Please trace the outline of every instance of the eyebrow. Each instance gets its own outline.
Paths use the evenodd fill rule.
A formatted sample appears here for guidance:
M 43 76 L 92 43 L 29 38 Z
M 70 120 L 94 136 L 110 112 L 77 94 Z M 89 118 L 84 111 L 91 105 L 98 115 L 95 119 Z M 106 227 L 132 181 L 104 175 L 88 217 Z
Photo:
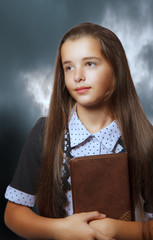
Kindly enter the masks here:
M 100 60 L 100 58 L 96 57 L 86 57 L 81 59 L 83 60 L 81 61 L 90 60 Z M 72 62 L 68 60 L 66 62 L 65 60 L 62 64 L 64 65 L 69 64 Z

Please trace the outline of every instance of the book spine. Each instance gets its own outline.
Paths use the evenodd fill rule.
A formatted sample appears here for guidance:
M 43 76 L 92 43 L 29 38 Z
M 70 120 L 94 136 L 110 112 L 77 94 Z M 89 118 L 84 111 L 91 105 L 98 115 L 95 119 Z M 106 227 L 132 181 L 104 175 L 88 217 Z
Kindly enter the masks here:
M 72 192 L 73 206 L 73 213 L 76 213 L 77 211 L 76 200 L 76 196 L 75 181 L 75 161 L 71 161 L 70 159 L 70 165 L 71 179 L 71 184 Z

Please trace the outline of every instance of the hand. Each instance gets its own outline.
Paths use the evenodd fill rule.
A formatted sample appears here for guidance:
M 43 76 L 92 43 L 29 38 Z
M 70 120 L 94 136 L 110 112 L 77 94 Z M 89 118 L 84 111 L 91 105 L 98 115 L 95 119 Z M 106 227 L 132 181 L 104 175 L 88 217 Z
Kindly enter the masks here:
M 98 239 L 103 239 L 103 236 L 106 236 L 110 238 L 110 239 L 115 237 L 116 233 L 116 228 L 115 228 L 117 221 L 117 220 L 109 218 L 104 218 L 106 219 L 96 220 L 90 221 L 89 226 L 91 226 L 94 230 L 98 231 L 101 237 L 101 238 Z
M 98 238 L 100 237 L 100 233 L 88 225 L 89 221 L 100 219 L 102 219 L 106 216 L 96 212 L 90 212 L 86 213 L 74 214 L 70 216 L 59 220 L 59 228 L 60 230 L 56 232 L 56 239 L 61 240 L 88 240 L 93 240 L 96 238 L 102 240 L 102 238 Z M 105 238 L 103 239 L 108 240 L 110 238 Z

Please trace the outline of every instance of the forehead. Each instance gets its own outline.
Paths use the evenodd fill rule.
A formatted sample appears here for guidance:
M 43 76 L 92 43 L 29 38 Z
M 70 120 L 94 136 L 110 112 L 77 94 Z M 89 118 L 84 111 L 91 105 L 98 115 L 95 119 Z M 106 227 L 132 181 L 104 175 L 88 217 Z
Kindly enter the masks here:
M 98 40 L 95 38 L 87 36 L 84 37 L 80 37 L 79 39 L 68 39 L 62 46 L 61 51 L 61 55 L 62 61 L 64 61 L 68 59 L 74 58 L 78 58 L 93 57 L 102 57 L 101 46 Z

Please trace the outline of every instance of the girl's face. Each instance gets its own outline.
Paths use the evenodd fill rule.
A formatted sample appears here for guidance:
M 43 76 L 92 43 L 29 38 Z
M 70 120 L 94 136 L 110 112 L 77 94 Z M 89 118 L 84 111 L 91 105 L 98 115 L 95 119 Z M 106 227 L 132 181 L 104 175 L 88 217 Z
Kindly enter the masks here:
M 83 37 L 73 40 L 67 40 L 63 45 L 61 49 L 61 57 L 64 71 L 65 81 L 66 86 L 71 96 L 76 100 L 77 104 L 85 107 L 100 107 L 104 105 L 104 100 L 108 96 L 114 85 L 114 80 L 113 71 L 111 66 L 105 58 L 101 52 L 100 47 L 100 43 L 95 38 L 91 37 Z

